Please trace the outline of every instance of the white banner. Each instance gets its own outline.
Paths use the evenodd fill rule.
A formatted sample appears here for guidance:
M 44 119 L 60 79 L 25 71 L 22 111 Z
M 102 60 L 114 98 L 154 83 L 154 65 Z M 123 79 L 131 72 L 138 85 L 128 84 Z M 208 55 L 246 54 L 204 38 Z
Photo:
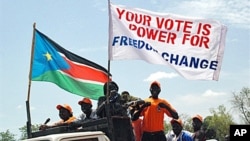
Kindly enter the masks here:
M 141 9 L 127 7 L 110 4 L 109 39 L 109 60 L 134 59 L 140 59 L 153 64 L 158 64 L 170 66 L 174 69 L 181 75 L 187 79 L 192 80 L 218 80 L 222 62 L 224 51 L 227 27 L 214 20 L 185 17 L 177 15 L 165 13 L 158 13 Z

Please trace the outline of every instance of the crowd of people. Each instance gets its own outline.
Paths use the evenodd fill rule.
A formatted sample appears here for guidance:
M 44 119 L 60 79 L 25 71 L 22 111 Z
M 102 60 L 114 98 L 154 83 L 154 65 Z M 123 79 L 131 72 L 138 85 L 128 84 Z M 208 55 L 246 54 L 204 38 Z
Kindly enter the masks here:
M 149 89 L 150 93 L 149 97 L 143 100 L 140 98 L 130 95 L 128 91 L 124 91 L 120 94 L 118 93 L 119 89 L 118 85 L 113 81 L 104 84 L 103 91 L 104 89 L 104 95 L 98 98 L 97 109 L 93 109 L 92 101 L 88 98 L 84 98 L 77 103 L 81 106 L 82 113 L 77 117 L 73 116 L 72 108 L 68 104 L 58 105 L 56 107 L 59 111 L 60 121 L 55 123 L 51 125 L 44 124 L 40 126 L 40 130 L 45 130 L 49 128 L 65 125 L 74 128 L 81 128 L 83 124 L 82 123 L 90 120 L 94 120 L 99 118 L 103 118 L 107 116 L 107 108 L 104 106 L 108 106 L 110 116 L 126 116 L 130 118 L 134 133 L 135 141 L 204 141 L 208 140 L 205 132 L 202 127 L 203 119 L 201 115 L 195 115 L 192 119 L 193 132 L 189 132 L 183 129 L 183 123 L 178 114 L 177 110 L 166 100 L 159 97 L 161 90 L 161 86 L 159 82 L 155 81 L 152 82 Z M 165 115 L 170 118 L 171 130 L 167 133 L 164 132 L 164 117 Z

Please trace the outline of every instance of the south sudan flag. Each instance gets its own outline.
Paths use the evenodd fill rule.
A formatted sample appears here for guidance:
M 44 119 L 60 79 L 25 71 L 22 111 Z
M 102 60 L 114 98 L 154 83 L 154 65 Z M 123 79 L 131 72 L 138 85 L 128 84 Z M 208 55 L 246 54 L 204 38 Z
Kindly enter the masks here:
M 96 100 L 101 96 L 103 96 L 103 86 L 105 82 L 107 82 L 110 77 L 107 70 L 103 67 L 93 62 L 79 56 L 65 49 L 58 44 L 36 29 L 35 30 L 34 51 L 33 55 L 31 76 L 31 80 L 36 81 L 45 81 L 54 83 L 63 89 L 71 93 L 76 94 L 80 96 L 87 97 Z

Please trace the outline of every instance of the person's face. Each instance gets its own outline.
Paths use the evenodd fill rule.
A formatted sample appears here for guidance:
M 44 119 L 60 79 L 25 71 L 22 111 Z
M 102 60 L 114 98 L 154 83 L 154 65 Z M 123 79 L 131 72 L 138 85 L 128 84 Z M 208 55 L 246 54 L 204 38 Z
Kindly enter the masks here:
M 199 119 L 195 118 L 194 117 L 192 124 L 194 132 L 195 131 L 197 131 L 201 129 L 202 123 Z
M 151 94 L 153 98 L 158 98 L 158 96 L 160 92 L 160 87 L 157 85 L 153 84 L 150 89 Z
M 110 85 L 109 83 L 109 89 L 110 93 L 115 92 L 117 92 L 117 88 L 116 85 L 111 83 Z
M 122 100 L 126 101 L 127 103 L 129 95 L 126 93 L 125 93 L 121 95 Z
M 62 107 L 59 111 L 59 117 L 63 120 L 65 121 L 68 120 L 71 114 L 70 113 L 67 109 L 63 108 Z
M 87 113 L 89 111 L 91 111 L 92 105 L 87 103 L 83 103 L 82 102 L 81 107 L 82 112 Z
M 183 128 L 182 127 L 179 123 L 175 122 L 173 122 L 172 125 L 172 129 L 176 136 L 178 136 L 181 132 Z

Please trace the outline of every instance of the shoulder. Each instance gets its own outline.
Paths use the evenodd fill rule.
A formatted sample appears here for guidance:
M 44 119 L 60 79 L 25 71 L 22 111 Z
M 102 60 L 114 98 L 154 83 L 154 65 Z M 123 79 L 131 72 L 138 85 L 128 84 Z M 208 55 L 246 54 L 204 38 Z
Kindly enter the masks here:
M 78 119 L 74 116 L 71 117 L 66 121 L 70 122 L 75 121 L 73 120 Z
M 101 96 L 97 99 L 100 100 L 106 99 L 106 96 Z
M 169 102 L 166 100 L 162 98 L 158 98 L 157 101 L 159 103 L 164 103 L 168 105 L 169 105 Z
M 152 100 L 152 98 L 148 98 L 144 99 L 144 101 L 148 102 Z
M 165 133 L 165 135 L 167 139 L 167 141 L 171 141 L 175 138 L 175 134 L 174 134 L 173 130 L 169 131 L 168 131 L 166 135 Z
M 102 104 L 102 101 L 103 103 L 106 99 L 106 97 L 105 96 L 102 96 L 98 98 L 98 106 Z
M 64 123 L 64 121 L 62 120 L 60 120 L 52 124 L 52 126 L 56 126 Z
M 133 96 L 130 95 L 129 97 L 131 101 L 140 100 L 140 98 Z
M 192 134 L 192 133 L 188 131 L 182 131 L 183 135 L 186 136 L 190 136 L 191 138 Z
M 185 131 L 182 131 L 182 138 L 185 138 L 187 140 L 193 140 L 192 136 L 190 136 L 192 135 Z
M 195 133 L 192 133 L 192 132 L 185 130 L 182 131 L 186 133 L 184 134 L 187 134 L 191 136 Z
M 97 117 L 96 110 L 92 110 L 91 114 L 91 118 L 94 119 L 98 118 Z
M 81 113 L 78 118 L 83 119 L 87 118 L 86 117 L 86 114 L 85 113 Z

